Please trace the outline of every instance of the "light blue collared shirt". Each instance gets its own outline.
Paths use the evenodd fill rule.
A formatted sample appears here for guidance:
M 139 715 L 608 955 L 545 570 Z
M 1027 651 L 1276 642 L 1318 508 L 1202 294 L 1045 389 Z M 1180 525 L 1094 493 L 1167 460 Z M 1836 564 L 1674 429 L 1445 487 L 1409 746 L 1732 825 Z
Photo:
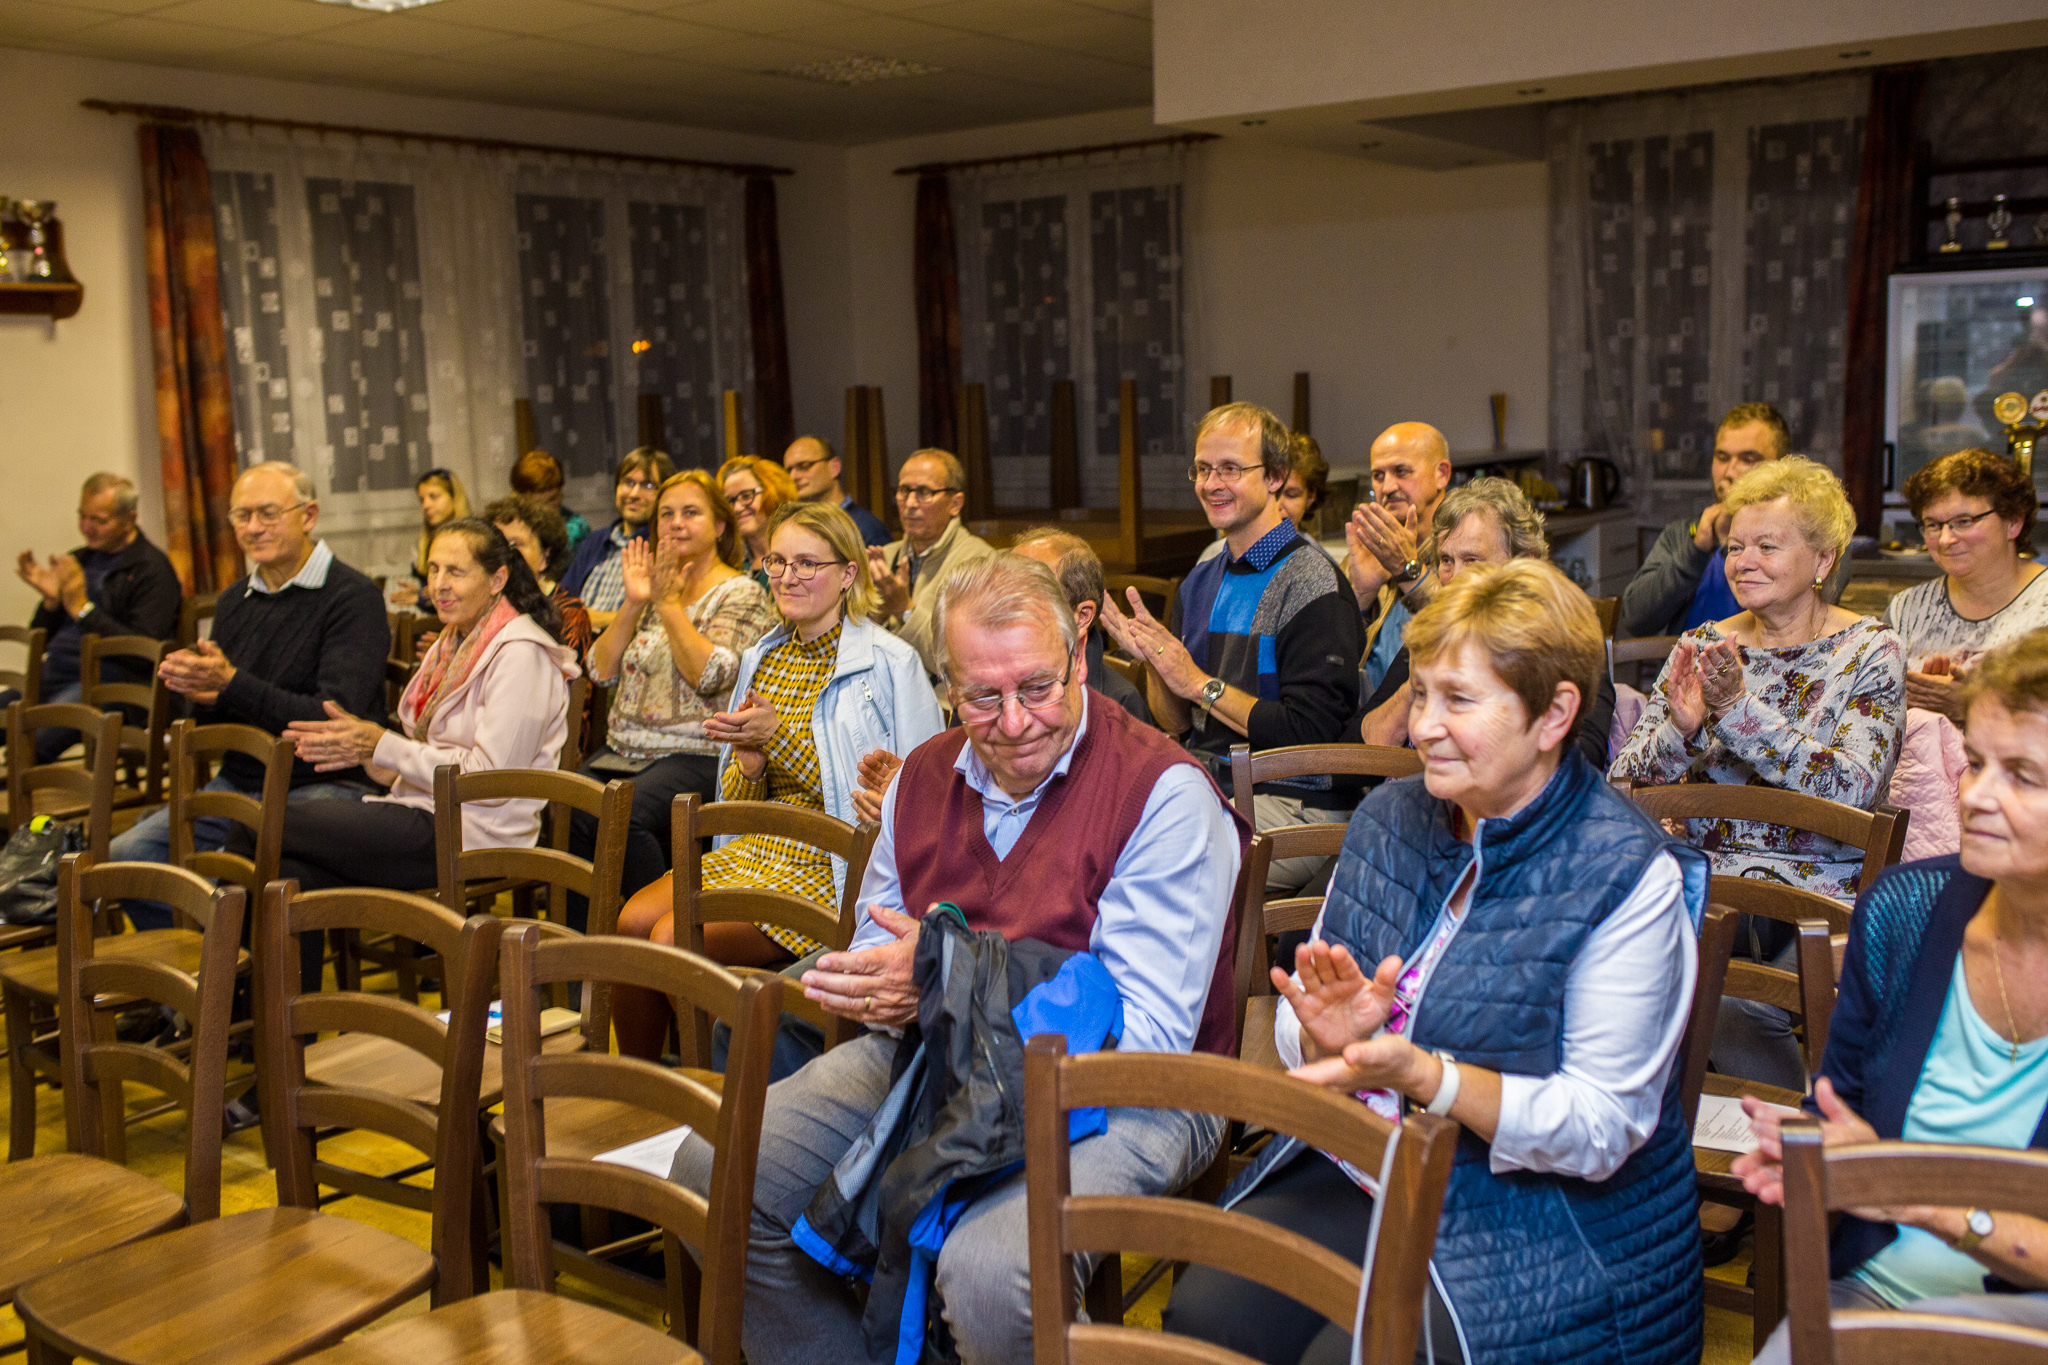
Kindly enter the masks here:
M 324 587 L 334 556 L 326 541 L 318 541 L 306 562 L 296 574 L 278 589 L 271 589 L 259 571 L 253 568 L 248 575 L 245 595 L 256 594 L 270 595 L 291 587 L 297 587 L 309 590 L 318 590 Z
M 1160 776 L 1098 902 L 1089 946 L 1119 987 L 1124 1009 L 1123 1051 L 1188 1052 L 1193 1048 L 1227 922 L 1241 855 L 1235 828 L 1207 774 L 1190 764 L 1175 764 Z M 1065 774 L 1087 726 L 1090 699 L 1084 695 L 1082 721 L 1069 748 L 1038 788 L 1016 800 L 1003 791 L 970 744 L 964 745 L 954 767 L 982 798 L 985 835 L 999 859 L 1008 858 L 1053 780 Z M 851 951 L 888 944 L 890 934 L 870 918 L 867 907 L 875 903 L 922 917 L 903 905 L 893 843 L 896 785 L 893 781 L 882 802 L 880 834 L 865 872 Z

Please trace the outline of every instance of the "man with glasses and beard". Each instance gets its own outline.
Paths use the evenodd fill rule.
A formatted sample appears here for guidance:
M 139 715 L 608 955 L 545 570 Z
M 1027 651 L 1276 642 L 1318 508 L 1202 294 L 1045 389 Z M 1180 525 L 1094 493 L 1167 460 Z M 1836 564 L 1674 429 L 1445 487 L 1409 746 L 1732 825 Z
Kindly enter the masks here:
M 676 471 L 667 453 L 648 447 L 640 447 L 622 457 L 616 471 L 615 504 L 620 516 L 604 533 L 589 535 L 581 542 L 559 581 L 560 589 L 581 599 L 601 631 L 622 604 L 625 596 L 621 553 L 629 541 L 649 536 L 661 485 Z
M 326 721 L 325 703 L 332 702 L 356 717 L 381 721 L 385 715 L 385 663 L 392 645 L 382 597 L 374 581 L 337 559 L 327 544 L 312 537 L 320 513 L 311 479 L 289 463 L 267 462 L 243 471 L 230 490 L 229 521 L 252 571 L 220 592 L 210 638 L 167 655 L 158 668 L 169 689 L 192 702 L 199 724 L 237 723 L 280 734 L 291 721 Z M 119 861 L 166 862 L 169 857 L 169 811 L 160 807 L 112 842 L 110 856 Z M 295 759 L 290 801 L 359 796 L 369 783 L 361 768 L 323 775 L 304 759 Z M 264 775 L 261 764 L 242 754 L 228 754 L 207 789 L 260 794 Z M 194 822 L 195 850 L 219 850 L 229 835 L 230 821 L 207 816 Z M 126 911 L 138 929 L 170 927 L 169 906 L 130 900 Z
M 828 442 L 819 437 L 806 435 L 798 438 L 787 447 L 782 457 L 783 466 L 795 485 L 801 500 L 839 507 L 853 520 L 867 546 L 880 547 L 888 545 L 890 538 L 882 521 L 846 493 L 842 486 L 842 462 Z
M 940 663 L 933 646 L 933 610 L 945 581 L 963 567 L 995 553 L 991 545 L 969 532 L 959 518 L 964 504 L 965 470 L 951 452 L 929 448 L 912 452 L 900 469 L 896 491 L 897 504 L 905 538 L 868 551 L 869 567 L 882 604 L 873 618 L 915 648 L 943 701 L 944 694 L 939 685 Z
M 1211 410 L 1198 426 L 1190 475 L 1209 523 L 1226 537 L 1225 552 L 1197 565 L 1180 585 L 1179 635 L 1152 617 L 1132 590 L 1127 617 L 1114 601 L 1104 604 L 1103 627 L 1145 668 L 1152 715 L 1220 780 L 1227 778 L 1229 748 L 1247 741 L 1252 750 L 1341 742 L 1356 707 L 1363 638 L 1356 597 L 1335 564 L 1287 516 L 1279 496 L 1290 475 L 1291 434 L 1275 415 L 1255 404 L 1234 403 Z M 1320 776 L 1269 784 L 1254 794 L 1258 827 L 1342 821 L 1359 794 Z M 1292 859 L 1273 864 L 1268 891 L 1291 894 L 1316 874 L 1320 859 Z

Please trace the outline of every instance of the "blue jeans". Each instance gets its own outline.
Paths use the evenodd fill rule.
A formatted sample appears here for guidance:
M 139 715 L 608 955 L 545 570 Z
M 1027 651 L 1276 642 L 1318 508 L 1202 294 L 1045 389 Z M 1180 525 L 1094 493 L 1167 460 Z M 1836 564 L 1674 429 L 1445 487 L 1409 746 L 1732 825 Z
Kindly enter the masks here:
M 112 861 L 169 862 L 170 813 L 167 804 L 150 813 L 110 843 L 109 856 Z M 173 913 L 169 906 L 155 901 L 129 900 L 123 906 L 132 925 L 137 931 L 172 927 Z M 236 823 L 224 817 L 202 817 L 194 821 L 193 842 L 195 851 L 215 851 L 223 848 Z M 365 789 L 356 785 L 332 782 L 316 782 L 292 789 L 287 797 L 290 803 L 329 799 L 359 799 Z M 239 791 L 255 796 L 224 777 L 218 775 L 200 790 L 209 791 Z
M 69 747 L 81 739 L 80 732 L 71 729 L 51 728 L 37 732 L 35 742 L 35 763 L 39 765 L 56 762 Z M 46 689 L 40 700 L 40 704 L 77 703 L 82 700 L 82 683 L 73 682 L 51 689 Z M 13 702 L 21 699 L 21 693 L 11 688 L 0 692 L 0 713 Z
M 801 1365 L 866 1359 L 859 1306 L 844 1282 L 797 1247 L 788 1232 L 849 1147 L 865 1132 L 889 1090 L 896 1039 L 871 1032 L 822 1055 L 767 1091 L 749 1244 L 743 1347 L 750 1365 Z M 935 1265 L 935 1289 L 963 1365 L 1031 1365 L 1032 1333 L 1024 1179 L 1021 1172 L 978 1198 L 949 1235 Z M 1107 1132 L 1072 1146 L 1071 1173 L 1074 1194 L 1164 1195 L 1188 1185 L 1202 1172 L 1218 1146 L 1225 1125 L 1217 1116 L 1189 1111 L 1113 1109 Z M 713 1148 L 692 1134 L 679 1150 L 671 1178 L 701 1193 L 709 1188 Z M 1084 1285 L 1096 1257 L 1076 1257 Z

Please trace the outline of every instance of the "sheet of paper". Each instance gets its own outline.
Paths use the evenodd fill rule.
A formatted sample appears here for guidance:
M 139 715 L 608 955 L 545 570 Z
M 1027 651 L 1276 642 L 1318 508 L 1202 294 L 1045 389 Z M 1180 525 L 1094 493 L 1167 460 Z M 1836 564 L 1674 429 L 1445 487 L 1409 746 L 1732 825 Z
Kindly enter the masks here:
M 501 1000 L 493 1002 L 489 1008 L 486 1024 L 487 1029 L 497 1029 L 502 1026 L 503 1016 L 503 1004 Z M 451 1019 L 452 1010 L 442 1010 L 435 1015 L 436 1019 L 445 1024 Z
M 676 1153 L 692 1130 L 688 1125 L 660 1133 L 616 1149 L 599 1154 L 593 1160 L 623 1165 L 665 1179 L 669 1176 Z
M 1744 1155 L 1757 1147 L 1748 1117 L 1744 1112 L 1740 1100 L 1733 1097 L 1703 1094 L 1700 1099 L 1694 1137 L 1695 1146 Z M 1771 1104 L 1771 1109 L 1786 1117 L 1802 1117 L 1801 1111 Z

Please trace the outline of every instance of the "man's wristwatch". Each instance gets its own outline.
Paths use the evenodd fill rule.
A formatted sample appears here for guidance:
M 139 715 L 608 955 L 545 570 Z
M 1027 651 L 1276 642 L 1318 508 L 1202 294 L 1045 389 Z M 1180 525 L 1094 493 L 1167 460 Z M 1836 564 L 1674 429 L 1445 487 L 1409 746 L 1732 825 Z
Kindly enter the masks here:
M 1411 558 L 1405 562 L 1394 576 L 1394 581 L 1403 583 L 1412 582 L 1420 578 L 1423 571 L 1420 561 L 1416 558 Z
M 1227 688 L 1227 684 L 1222 679 L 1212 677 L 1204 683 L 1196 699 L 1197 704 L 1206 712 L 1212 709 L 1215 703 L 1220 700 Z
M 1966 1232 L 1954 1242 L 1955 1250 L 1966 1253 L 1973 1250 L 1994 1231 L 1993 1215 L 1984 1209 L 1973 1208 L 1967 1211 L 1965 1218 Z

